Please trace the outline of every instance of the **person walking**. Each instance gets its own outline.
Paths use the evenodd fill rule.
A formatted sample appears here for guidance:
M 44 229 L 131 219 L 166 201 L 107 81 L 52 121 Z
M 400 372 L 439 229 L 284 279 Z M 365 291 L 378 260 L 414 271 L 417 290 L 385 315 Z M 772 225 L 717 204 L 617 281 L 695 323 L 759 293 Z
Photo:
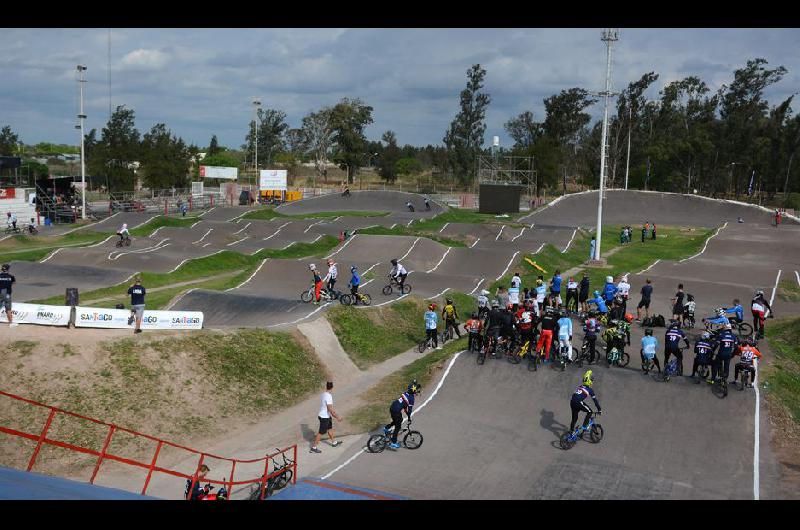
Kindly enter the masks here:
M 651 280 L 647 277 L 646 283 L 641 289 L 641 299 L 637 307 L 637 321 L 641 321 L 641 311 L 643 307 L 645 311 L 646 318 L 649 318 L 649 305 L 650 305 L 653 288 L 651 284 Z
M 651 238 L 652 240 L 656 240 L 656 225 L 654 222 L 652 226 Z
M 146 289 L 142 284 L 141 278 L 137 277 L 134 284 L 128 289 L 127 294 L 131 296 L 131 314 L 128 320 L 128 325 L 131 325 L 135 319 L 136 324 L 134 334 L 141 333 L 141 325 L 145 304 Z
M 2 272 L 0 272 L 0 308 L 4 310 L 10 327 L 15 327 L 19 324 L 13 323 L 12 308 L 12 284 L 16 281 L 14 276 L 9 273 L 10 265 L 8 264 L 2 264 Z
M 328 434 L 329 442 L 332 447 L 336 447 L 340 445 L 341 441 L 335 440 L 332 421 L 332 417 L 339 421 L 343 420 L 336 412 L 333 407 L 332 391 L 334 386 L 333 382 L 329 381 L 326 384 L 326 389 L 321 396 L 321 406 L 318 414 L 319 424 L 319 430 L 315 437 L 314 443 L 310 449 L 310 453 L 321 453 L 322 451 L 318 448 L 322 435 Z
M 644 225 L 641 231 L 641 242 L 644 243 L 648 229 L 647 230 L 647 225 Z
M 590 243 L 590 252 L 589 261 L 594 260 L 595 254 L 596 244 L 596 240 L 595 236 L 592 236 Z

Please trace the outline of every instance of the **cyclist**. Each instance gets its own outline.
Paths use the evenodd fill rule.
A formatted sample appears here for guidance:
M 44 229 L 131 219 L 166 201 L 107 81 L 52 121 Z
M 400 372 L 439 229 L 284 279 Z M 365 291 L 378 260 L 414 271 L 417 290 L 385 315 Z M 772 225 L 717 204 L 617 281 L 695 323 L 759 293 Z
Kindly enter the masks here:
M 210 469 L 207 465 L 203 464 L 197 469 L 197 476 L 194 482 L 194 489 L 191 488 L 193 479 L 187 479 L 184 494 L 184 498 L 188 498 L 191 489 L 191 500 L 202 500 L 205 496 L 209 494 L 211 487 L 209 483 L 204 486 L 200 485 L 201 481 L 205 479 Z
M 764 338 L 764 327 L 766 311 L 769 311 L 769 317 L 773 318 L 773 311 L 769 304 L 764 297 L 764 294 L 762 290 L 758 290 L 755 295 L 751 303 L 751 309 L 753 317 L 753 327 L 757 334 L 758 338 Z
M 570 401 L 571 415 L 570 433 L 574 432 L 578 417 L 580 411 L 585 411 L 586 415 L 583 424 L 584 428 L 588 425 L 593 413 L 591 409 L 585 402 L 587 398 L 591 397 L 594 402 L 597 409 L 597 414 L 601 414 L 601 407 L 596 395 L 592 388 L 593 384 L 593 375 L 592 370 L 587 370 L 583 376 L 582 384 L 578 387 L 572 395 Z
M 424 199 L 424 203 L 426 208 L 426 211 L 430 211 L 431 209 L 430 202 L 429 198 L 425 197 Z
M 521 277 L 519 272 L 515 272 L 515 273 L 511 280 L 511 286 L 516 288 L 517 290 L 521 289 L 522 283 Z
M 17 218 L 15 213 L 11 212 L 7 212 L 7 225 L 13 229 L 15 232 L 17 229 Z
M 579 287 L 579 295 L 578 300 L 580 304 L 580 310 L 586 313 L 590 311 L 587 302 L 589 295 L 590 281 L 587 272 L 583 272 L 583 277 L 580 282 Z
M 461 338 L 460 332 L 458 328 L 457 321 L 459 318 L 458 313 L 455 307 L 452 299 L 446 298 L 446 304 L 442 311 L 442 316 L 445 321 L 445 334 L 451 326 L 459 338 Z
M 684 304 L 682 316 L 682 323 L 684 326 L 688 320 L 693 325 L 695 316 L 696 304 L 694 296 L 691 294 L 687 294 L 687 302 Z
M 328 267 L 328 271 L 326 275 L 323 280 L 326 284 L 326 290 L 332 297 L 334 292 L 333 288 L 336 282 L 338 275 L 338 270 L 336 264 L 332 258 L 328 258 L 326 262 Z
M 471 349 L 473 343 L 476 343 L 478 348 L 480 348 L 482 344 L 481 339 L 481 333 L 483 329 L 483 324 L 479 317 L 478 313 L 473 312 L 470 319 L 464 324 L 464 328 L 468 335 L 468 349 Z
M 683 375 L 683 357 L 680 345 L 682 339 L 685 343 L 686 348 L 690 347 L 689 341 L 685 333 L 681 328 L 679 320 L 674 319 L 670 319 L 670 325 L 665 333 L 665 342 L 664 365 L 665 369 L 667 368 L 670 355 L 675 355 L 678 362 L 677 367 L 678 375 Z
M 573 332 L 572 320 L 567 315 L 567 311 L 562 309 L 559 314 L 561 318 L 557 321 L 558 327 L 559 351 L 560 352 L 566 349 L 567 353 L 567 358 L 569 362 L 573 362 L 573 355 L 571 343 Z
M 488 300 L 489 291 L 484 289 L 480 293 L 477 299 L 478 309 L 478 314 L 480 318 L 484 318 L 486 313 L 488 313 L 489 309 L 489 298 Z
M 729 320 L 733 323 L 739 324 L 743 322 L 744 318 L 743 314 L 744 312 L 739 299 L 733 299 L 733 306 L 729 308 L 725 308 L 724 310 Z M 734 316 L 729 316 L 732 314 Z
M 645 331 L 645 335 L 641 340 L 642 349 L 641 350 L 641 359 L 643 367 L 646 359 L 652 359 L 660 374 L 661 370 L 657 356 L 658 341 L 656 337 L 653 336 L 653 329 L 647 328 Z
M 550 291 L 551 305 L 555 306 L 557 310 L 562 303 L 560 295 L 561 290 L 562 278 L 560 274 L 560 270 L 556 269 L 553 276 L 551 280 L 551 287 Z
M 579 311 L 578 300 L 578 282 L 575 281 L 573 277 L 569 277 L 567 285 L 566 306 L 567 310 L 576 313 Z
M 546 295 L 547 289 L 542 279 L 538 278 L 536 281 L 536 287 L 535 287 L 537 307 L 540 312 L 544 309 L 544 303 Z
M 314 287 L 314 297 L 313 304 L 319 304 L 321 297 L 321 292 L 323 283 L 315 264 L 312 263 L 307 266 L 312 273 L 312 279 Z
M 384 434 L 388 436 L 391 431 L 392 434 L 390 447 L 397 450 L 400 446 L 397 442 L 397 437 L 402 427 L 403 420 L 401 412 L 405 411 L 410 425 L 411 421 L 411 416 L 415 401 L 415 395 L 421 391 L 421 386 L 415 378 L 407 387 L 407 391 L 402 394 L 398 399 L 393 401 L 389 410 L 392 421 L 384 427 Z
M 673 304 L 673 319 L 678 320 L 682 316 L 684 306 L 683 301 L 685 293 L 683 284 L 682 283 L 678 285 L 678 290 L 674 296 L 671 300 Z
M 710 326 L 711 325 L 723 326 L 730 323 L 728 318 L 726 317 L 724 308 L 719 308 L 715 309 L 716 318 L 701 319 L 706 325 L 706 329 L 711 329 Z
M 485 322 L 484 323 L 485 334 L 484 339 L 487 340 L 491 337 L 496 349 L 496 345 L 499 338 L 502 325 L 502 313 L 499 308 L 499 304 L 496 299 L 491 302 L 491 310 L 487 313 Z M 495 352 L 493 351 L 491 356 L 495 357 Z
M 614 285 L 612 276 L 606 276 L 606 283 L 603 292 L 603 298 L 609 306 L 614 299 L 616 295 L 618 290 L 616 286 Z
M 34 218 L 30 218 L 30 220 L 28 224 L 27 229 L 30 234 L 33 234 L 36 229 L 35 223 L 35 219 Z
M 625 316 L 625 313 L 623 305 L 623 298 L 620 296 L 618 294 L 610 305 L 611 305 L 609 313 L 608 318 L 612 320 L 623 320 Z
M 361 281 L 360 275 L 358 273 L 357 266 L 352 265 L 350 269 L 352 276 L 349 284 L 350 288 L 351 295 L 353 300 L 353 303 L 357 305 L 359 301 L 358 291 Z
M 597 312 L 603 315 L 607 314 L 608 310 L 605 301 L 601 296 L 599 291 L 595 290 L 594 293 L 594 298 L 587 300 L 587 306 L 594 303 L 597 307 Z
M 711 334 L 706 331 L 702 333 L 700 338 L 696 340 L 694 349 L 695 357 L 693 364 L 692 373 L 690 377 L 695 377 L 697 374 L 698 368 L 702 366 L 710 366 L 713 354 L 716 344 L 712 341 Z
M 551 307 L 547 307 L 541 320 L 541 331 L 537 345 L 537 350 L 540 355 L 544 354 L 545 362 L 549 362 L 549 355 L 554 333 L 558 325 L 557 320 L 554 314 L 554 309 Z
M 523 307 L 519 308 L 516 314 L 517 327 L 518 327 L 520 334 L 520 340 L 523 345 L 527 342 L 529 342 L 529 353 L 531 350 L 535 339 L 536 321 L 536 315 L 533 308 L 533 301 L 530 299 L 525 301 Z
M 405 280 L 408 274 L 406 270 L 403 265 L 399 263 L 397 259 L 391 259 L 392 268 L 389 275 L 389 276 L 396 281 L 399 285 L 400 289 L 398 294 L 402 294 L 403 289 Z
M 617 285 L 617 297 L 621 297 L 621 302 L 623 316 L 627 311 L 627 303 L 631 286 L 628 282 L 628 275 L 623 275 L 620 281 Z
M 130 238 L 130 235 L 127 227 L 127 223 L 123 223 L 123 224 L 117 233 L 120 237 L 120 241 L 123 241 Z
M 0 273 L 0 310 L 4 310 L 10 327 L 15 327 L 18 325 L 12 322 L 12 284 L 16 281 L 14 276 L 9 273 L 10 265 L 8 264 L 3 264 Z
M 435 349 L 442 349 L 438 344 L 438 316 L 436 312 L 436 305 L 432 303 L 428 305 L 428 310 L 424 313 L 424 317 L 426 333 L 426 339 L 432 339 Z
M 583 329 L 585 333 L 584 338 L 588 347 L 589 358 L 588 363 L 591 364 L 595 361 L 596 353 L 596 343 L 597 337 L 600 332 L 601 328 L 600 324 L 596 317 L 598 312 L 590 310 L 587 320 L 585 321 Z
M 406 206 L 410 212 L 414 212 L 415 211 L 414 207 L 410 201 L 407 201 Z
M 754 364 L 754 357 L 761 358 L 763 354 L 757 349 L 754 339 L 743 339 L 743 343 L 737 350 L 737 354 L 740 355 L 740 361 L 735 364 L 735 374 L 734 383 L 738 382 L 739 373 L 743 371 L 750 371 L 750 382 L 747 387 L 752 387 L 755 380 L 756 372 Z
M 504 311 L 501 311 L 501 334 L 505 343 L 507 348 L 510 349 L 513 347 L 515 339 L 515 328 L 514 305 L 509 302 L 506 306 Z
M 611 320 L 603 335 L 606 341 L 606 351 L 607 357 L 611 352 L 611 350 L 615 348 L 619 351 L 620 355 L 623 353 L 626 345 L 630 345 L 630 339 L 629 326 L 626 327 L 620 320 Z
M 730 324 L 727 324 L 717 337 L 717 342 L 718 348 L 712 366 L 712 379 L 708 382 L 713 382 L 719 375 L 727 381 L 729 370 L 730 361 L 735 352 L 736 347 L 738 344 L 738 338 L 732 333 Z

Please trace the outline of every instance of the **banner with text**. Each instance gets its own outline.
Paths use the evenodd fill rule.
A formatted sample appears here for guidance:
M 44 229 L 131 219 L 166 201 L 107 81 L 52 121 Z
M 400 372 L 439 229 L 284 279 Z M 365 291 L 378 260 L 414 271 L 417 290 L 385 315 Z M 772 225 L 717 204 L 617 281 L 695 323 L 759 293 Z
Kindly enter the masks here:
M 27 324 L 35 324 L 55 326 L 68 326 L 70 321 L 71 306 L 54 306 L 12 302 L 12 320 L 14 323 Z M 0 322 L 7 322 L 6 312 L 3 310 L 0 314 Z
M 206 166 L 201 165 L 199 169 L 199 174 L 201 178 L 231 179 L 236 180 L 238 177 L 238 168 L 234 167 Z
M 260 190 L 276 190 L 287 191 L 287 170 L 260 170 L 259 186 Z
M 75 327 L 84 327 L 118 329 L 133 329 L 136 323 L 128 324 L 128 320 L 131 315 L 129 310 L 84 307 L 76 306 Z M 141 329 L 202 329 L 203 323 L 203 313 L 190 311 L 169 311 L 145 310 L 143 315 Z
M 16 189 L 14 188 L 0 188 L 0 199 L 12 199 L 16 197 Z

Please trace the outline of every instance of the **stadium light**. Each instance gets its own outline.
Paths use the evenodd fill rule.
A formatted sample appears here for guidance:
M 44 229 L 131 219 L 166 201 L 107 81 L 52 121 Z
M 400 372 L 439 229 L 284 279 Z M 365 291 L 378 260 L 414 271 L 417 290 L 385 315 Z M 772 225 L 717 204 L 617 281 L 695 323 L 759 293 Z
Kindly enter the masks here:
M 83 85 L 86 81 L 83 73 L 87 70 L 87 67 L 83 65 L 77 65 L 77 70 L 79 77 L 78 81 L 79 85 L 80 99 L 80 110 L 78 116 L 80 123 L 81 149 L 81 167 L 82 189 L 81 193 L 82 197 L 82 219 L 86 220 L 86 193 L 85 170 L 85 152 L 84 129 L 84 123 L 86 116 L 84 113 L 83 102 Z

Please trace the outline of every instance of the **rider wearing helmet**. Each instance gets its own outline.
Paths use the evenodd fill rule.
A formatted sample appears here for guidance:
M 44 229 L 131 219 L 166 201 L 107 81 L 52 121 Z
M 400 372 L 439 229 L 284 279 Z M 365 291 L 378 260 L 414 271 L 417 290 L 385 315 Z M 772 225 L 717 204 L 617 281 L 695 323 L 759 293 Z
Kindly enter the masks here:
M 559 352 L 563 352 L 566 351 L 569 362 L 572 362 L 573 352 L 571 343 L 573 332 L 572 320 L 567 316 L 567 312 L 562 309 L 559 313 L 560 318 L 557 322 L 558 328 Z
M 612 276 L 607 276 L 606 281 L 603 292 L 603 298 L 608 306 L 614 299 L 617 293 L 618 289 L 614 284 Z
M 489 310 L 489 298 L 488 300 L 489 291 L 483 289 L 480 293 L 477 298 L 478 310 L 478 314 L 482 319 Z
M 14 276 L 9 273 L 10 268 L 10 264 L 3 264 L 0 273 L 0 309 L 5 310 L 8 323 L 11 325 L 17 325 L 12 323 L 12 284 L 16 281 Z
M 597 409 L 597 413 L 601 414 L 601 407 L 596 395 L 592 388 L 594 380 L 592 370 L 588 370 L 584 373 L 582 383 L 571 396 L 570 405 L 572 415 L 569 433 L 573 432 L 580 412 L 585 410 L 586 414 L 583 425 L 587 426 L 592 416 L 592 410 L 584 401 L 591 396 Z
M 621 297 L 622 314 L 623 313 L 627 312 L 627 303 L 631 286 L 628 282 L 628 275 L 623 275 L 621 279 L 617 285 L 617 291 L 616 296 Z
M 711 324 L 716 325 L 723 326 L 730 323 L 725 313 L 725 308 L 720 307 L 715 310 L 715 317 L 713 318 L 703 319 L 702 321 L 707 324 Z
M 400 446 L 397 442 L 397 436 L 401 429 L 403 421 L 402 412 L 405 411 L 410 425 L 411 421 L 411 416 L 415 401 L 415 395 L 421 391 L 421 386 L 415 378 L 408 386 L 406 391 L 396 400 L 394 400 L 390 406 L 390 414 L 392 421 L 384 427 L 384 434 L 388 435 L 390 431 L 392 434 L 390 447 L 397 450 Z
M 428 305 L 428 310 L 424 313 L 424 317 L 426 334 L 426 339 L 432 339 L 435 349 L 442 349 L 438 344 L 438 316 L 436 312 L 436 304 L 432 303 Z
M 594 362 L 596 354 L 596 341 L 601 329 L 601 325 L 597 319 L 597 312 L 592 310 L 588 312 L 588 317 L 584 324 L 583 330 L 585 334 L 584 337 L 584 341 L 586 342 L 589 355 L 588 363 L 590 364 Z
M 547 288 L 544 284 L 543 280 L 540 278 L 536 280 L 535 294 L 536 292 L 536 300 L 540 313 L 543 309 L 544 303 L 547 291 Z
M 323 282 L 318 272 L 315 264 L 312 263 L 307 266 L 312 273 L 314 286 L 314 290 L 315 298 L 313 304 L 319 304 L 321 297 L 321 291 Z
M 549 362 L 549 355 L 554 333 L 558 327 L 558 323 L 552 307 L 547 307 L 541 320 L 541 333 L 537 345 L 537 350 L 540 356 L 544 353 L 545 362 Z
M 769 311 L 769 317 L 772 318 L 774 313 L 769 303 L 764 297 L 764 294 L 762 290 L 757 290 L 751 304 L 751 310 L 753 317 L 753 328 L 756 332 L 759 339 L 764 337 L 764 327 L 766 311 Z
M 500 335 L 503 324 L 503 311 L 500 310 L 499 302 L 496 299 L 491 301 L 491 310 L 486 314 L 486 318 L 484 324 L 485 334 L 484 339 L 487 340 L 491 337 L 496 345 Z M 491 353 L 494 357 L 494 352 Z
M 403 289 L 405 280 L 408 274 L 406 270 L 403 265 L 399 263 L 397 259 L 391 259 L 392 268 L 389 274 L 390 278 L 394 279 L 400 285 L 399 294 L 402 294 Z
M 501 334 L 506 342 L 507 348 L 511 348 L 513 346 L 515 338 L 515 325 L 514 304 L 510 303 L 507 303 L 504 311 L 501 310 Z
M 740 303 L 739 299 L 734 299 L 732 307 L 724 309 L 725 312 L 731 322 L 739 324 L 739 323 L 743 322 L 743 308 Z
M 712 368 L 712 376 L 709 382 L 713 382 L 719 374 L 727 380 L 729 370 L 730 360 L 734 354 L 739 341 L 737 337 L 732 332 L 730 324 L 726 324 L 721 332 L 717 336 L 717 348 L 716 355 L 713 361 Z
M 686 295 L 687 300 L 684 305 L 681 320 L 684 325 L 688 320 L 693 326 L 694 321 L 696 306 L 695 298 L 691 293 Z
M 350 269 L 352 276 L 349 285 L 353 303 L 357 305 L 359 300 L 358 291 L 361 281 L 360 275 L 358 274 L 357 265 L 351 265 Z
M 336 264 L 332 258 L 328 258 L 326 262 L 328 267 L 328 271 L 326 275 L 323 280 L 323 282 L 326 282 L 326 288 L 329 293 L 333 294 L 333 288 L 336 282 L 338 275 L 338 270 Z
M 605 301 L 601 295 L 600 291 L 594 290 L 594 298 L 587 300 L 587 305 L 594 304 L 597 306 L 597 311 L 601 314 L 607 314 L 608 312 L 607 306 Z
M 120 237 L 120 241 L 124 241 L 124 240 L 129 238 L 130 236 L 127 226 L 127 223 L 123 223 L 123 224 L 120 229 L 117 233 Z
M 712 340 L 711 334 L 707 331 L 706 331 L 701 334 L 700 338 L 696 340 L 694 348 L 695 357 L 693 363 L 692 373 L 690 377 L 695 377 L 700 366 L 711 366 L 713 353 L 715 348 L 715 344 Z
M 448 328 L 452 327 L 459 338 L 461 338 L 460 332 L 458 328 L 458 322 L 457 322 L 459 318 L 458 313 L 451 298 L 446 298 L 446 304 L 442 311 L 442 316 L 445 320 L 445 332 L 447 332 Z
M 558 309 L 561 305 L 562 301 L 560 296 L 562 280 L 559 269 L 556 269 L 550 283 L 551 287 L 550 294 L 551 301 L 551 305 L 553 305 Z
M 752 387 L 756 376 L 756 369 L 754 363 L 755 358 L 761 358 L 763 354 L 757 349 L 754 339 L 743 339 L 743 344 L 738 348 L 737 353 L 740 357 L 740 361 L 735 364 L 735 376 L 734 383 L 738 382 L 739 373 L 742 371 L 750 371 L 750 382 L 747 386 Z
M 529 342 L 529 352 L 534 343 L 537 320 L 536 314 L 534 310 L 535 302 L 531 299 L 529 299 L 524 302 L 523 307 L 519 308 L 516 313 L 515 316 L 520 335 L 520 340 L 523 345 L 527 342 Z
M 681 340 L 683 340 L 687 349 L 691 346 L 685 333 L 681 328 L 679 320 L 672 319 L 668 328 L 665 333 L 665 343 L 664 366 L 666 370 L 670 355 L 675 355 L 678 361 L 677 370 L 679 375 L 682 375 L 683 369 L 682 365 L 683 361 L 682 349 L 680 347 Z
M 657 355 L 658 342 L 657 338 L 653 336 L 653 329 L 647 328 L 645 331 L 645 335 L 641 340 L 641 352 L 640 350 L 642 364 L 644 370 L 645 359 L 652 359 L 660 374 L 661 369 Z
M 473 342 L 476 346 L 476 348 L 480 348 L 482 343 L 481 340 L 481 333 L 483 329 L 483 324 L 479 317 L 479 313 L 473 312 L 470 319 L 464 324 L 464 328 L 468 335 L 468 350 L 472 350 Z

